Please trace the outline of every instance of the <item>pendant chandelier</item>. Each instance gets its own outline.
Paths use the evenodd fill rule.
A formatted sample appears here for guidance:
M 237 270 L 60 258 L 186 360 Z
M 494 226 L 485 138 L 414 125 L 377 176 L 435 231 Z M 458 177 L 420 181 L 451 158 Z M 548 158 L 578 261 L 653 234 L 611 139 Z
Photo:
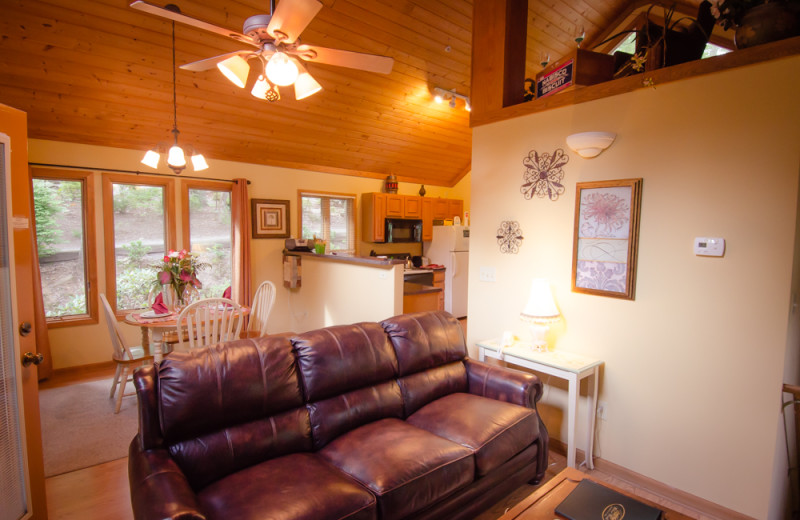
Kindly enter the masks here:
M 186 167 L 186 155 L 183 150 L 178 144 L 178 139 L 179 131 L 177 125 L 176 71 L 175 34 L 175 22 L 172 20 L 172 61 L 173 83 L 173 120 L 174 122 L 172 132 L 174 136 L 174 143 L 169 149 L 167 153 L 167 164 L 176 174 L 180 174 Z M 161 155 L 160 150 L 164 150 L 160 144 L 153 149 L 147 151 L 141 162 L 146 165 L 152 168 L 157 168 Z M 199 171 L 207 169 L 208 165 L 203 155 L 198 153 L 191 147 L 189 147 L 190 156 L 194 171 Z

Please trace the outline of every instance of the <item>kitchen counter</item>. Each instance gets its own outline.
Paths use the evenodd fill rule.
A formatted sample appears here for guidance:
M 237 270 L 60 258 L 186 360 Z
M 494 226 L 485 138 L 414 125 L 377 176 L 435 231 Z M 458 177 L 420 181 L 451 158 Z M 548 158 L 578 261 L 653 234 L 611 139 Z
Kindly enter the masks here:
M 403 286 L 403 291 L 404 295 L 412 295 L 434 293 L 442 292 L 442 288 L 410 282 L 404 282 Z
M 400 259 L 393 259 L 370 256 L 356 256 L 352 255 L 328 253 L 324 254 L 319 254 L 312 252 L 283 250 L 284 255 L 300 257 L 326 261 L 343 262 L 373 266 L 378 267 L 392 267 L 398 264 L 405 264 L 405 261 Z

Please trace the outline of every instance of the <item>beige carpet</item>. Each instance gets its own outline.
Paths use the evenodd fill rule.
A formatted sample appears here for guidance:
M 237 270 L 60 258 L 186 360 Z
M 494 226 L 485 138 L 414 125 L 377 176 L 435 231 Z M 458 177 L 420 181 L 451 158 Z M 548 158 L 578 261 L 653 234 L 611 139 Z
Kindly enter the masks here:
M 124 397 L 119 415 L 114 413 L 115 401 L 109 397 L 111 378 L 43 390 L 39 392 L 45 471 L 47 477 L 80 469 L 127 456 L 128 446 L 138 430 L 137 401 L 136 396 Z M 132 382 L 127 385 L 127 392 L 133 392 Z

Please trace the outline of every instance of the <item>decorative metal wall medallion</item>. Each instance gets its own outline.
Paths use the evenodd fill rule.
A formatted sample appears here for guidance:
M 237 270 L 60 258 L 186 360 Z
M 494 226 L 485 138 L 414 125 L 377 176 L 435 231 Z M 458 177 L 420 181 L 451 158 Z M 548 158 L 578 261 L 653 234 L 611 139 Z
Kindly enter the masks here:
M 523 176 L 524 183 L 521 187 L 521 192 L 526 199 L 531 199 L 534 195 L 540 198 L 548 197 L 552 201 L 557 200 L 560 195 L 564 193 L 565 188 L 562 182 L 564 175 L 563 167 L 569 160 L 569 156 L 564 153 L 563 149 L 556 149 L 552 155 L 548 153 L 539 154 L 533 149 L 523 161 L 526 170 Z
M 500 227 L 497 231 L 497 239 L 501 254 L 502 253 L 511 253 L 515 254 L 519 252 L 519 247 L 524 237 L 523 236 L 518 221 L 502 221 Z

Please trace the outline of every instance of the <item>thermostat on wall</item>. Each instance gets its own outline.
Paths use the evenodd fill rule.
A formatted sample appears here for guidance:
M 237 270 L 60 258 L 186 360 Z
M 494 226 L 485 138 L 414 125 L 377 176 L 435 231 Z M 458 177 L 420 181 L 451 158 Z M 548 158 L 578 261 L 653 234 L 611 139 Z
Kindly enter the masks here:
M 715 256 L 720 257 L 724 255 L 725 247 L 725 239 L 717 237 L 696 237 L 694 241 L 694 251 L 696 255 L 705 256 Z

